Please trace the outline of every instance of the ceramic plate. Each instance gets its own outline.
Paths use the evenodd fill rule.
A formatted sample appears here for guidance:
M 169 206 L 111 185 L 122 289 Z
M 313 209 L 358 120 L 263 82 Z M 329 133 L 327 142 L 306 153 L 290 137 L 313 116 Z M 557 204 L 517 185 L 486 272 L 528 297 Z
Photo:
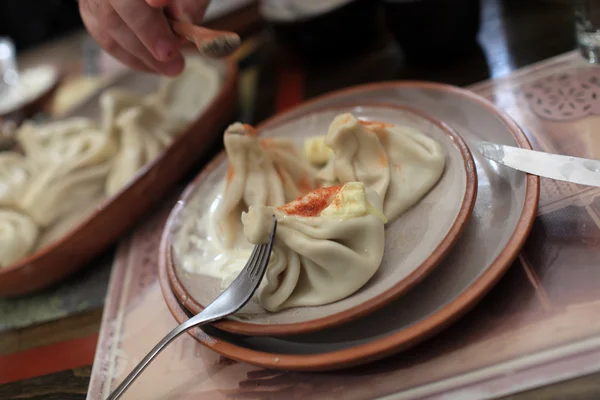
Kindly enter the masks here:
M 62 79 L 62 75 L 57 66 L 46 64 L 20 71 L 21 74 L 25 73 L 30 76 L 42 76 L 47 75 L 49 79 L 45 82 L 39 82 L 39 77 L 37 83 L 42 85 L 37 92 L 31 96 L 11 104 L 4 104 L 0 105 L 0 120 L 4 117 L 9 117 L 9 119 L 19 123 L 25 118 L 31 117 L 43 107 L 52 97 Z
M 209 61 L 220 72 L 221 87 L 218 93 L 192 123 L 156 159 L 139 169 L 134 177 L 115 195 L 98 203 L 88 217 L 74 214 L 55 226 L 51 232 L 47 231 L 43 241 L 48 243 L 32 254 L 9 266 L 0 268 L 0 297 L 8 297 L 26 294 L 54 284 L 81 268 L 125 234 L 144 214 L 161 201 L 198 160 L 209 151 L 211 146 L 222 134 L 223 127 L 230 119 L 236 99 L 237 68 L 234 61 Z M 159 82 L 158 76 L 130 71 L 110 83 L 107 87 L 119 87 L 142 93 L 147 93 L 156 89 Z M 65 117 L 80 116 L 97 119 L 100 113 L 98 98 L 104 87 Z
M 461 238 L 441 264 L 411 290 L 403 296 L 371 314 L 342 325 L 312 333 L 279 338 L 238 336 L 211 327 L 191 330 L 190 334 L 202 344 L 227 357 L 272 369 L 301 370 L 327 370 L 343 368 L 376 360 L 413 346 L 444 328 L 470 309 L 498 280 L 509 267 L 524 243 L 533 223 L 539 195 L 539 178 L 507 168 L 500 168 L 473 151 L 478 176 L 478 193 L 473 213 Z M 299 106 L 287 114 L 275 119 L 274 123 L 282 123 L 304 113 L 353 101 L 381 101 L 407 104 L 427 111 L 455 128 L 472 149 L 480 141 L 489 141 L 526 148 L 531 148 L 524 134 L 516 124 L 486 100 L 469 91 L 436 83 L 407 82 L 364 85 L 330 94 Z M 185 309 L 178 304 L 168 281 L 166 260 L 160 260 L 161 285 L 166 302 L 179 323 L 188 317 Z
M 393 300 L 421 280 L 442 260 L 459 237 L 471 213 L 475 198 L 477 185 L 473 159 L 463 140 L 446 125 L 421 113 L 405 107 L 389 106 L 380 104 L 331 108 L 305 114 L 284 122 L 266 122 L 258 127 L 261 136 L 296 137 L 300 146 L 304 137 L 326 133 L 330 122 L 341 113 L 350 112 L 360 119 L 413 126 L 441 143 L 446 151 L 446 168 L 439 182 L 421 201 L 399 218 L 387 225 L 384 258 L 377 272 L 361 290 L 338 302 L 316 307 L 299 307 L 274 313 L 266 312 L 254 299 L 238 313 L 243 319 L 235 316 L 218 324 L 219 328 L 232 332 L 253 335 L 287 335 L 314 331 L 340 324 L 367 314 Z M 169 276 L 176 295 L 191 312 L 198 313 L 218 296 L 222 281 L 211 276 L 184 270 L 176 241 L 189 240 L 190 236 L 206 237 L 203 227 L 198 228 L 196 224 L 181 224 L 182 221 L 197 220 L 212 209 L 211 205 L 219 193 L 227 171 L 226 157 L 222 154 L 207 166 L 205 170 L 187 189 L 170 217 L 166 227 L 168 247 L 173 240 L 173 261 L 169 255 Z

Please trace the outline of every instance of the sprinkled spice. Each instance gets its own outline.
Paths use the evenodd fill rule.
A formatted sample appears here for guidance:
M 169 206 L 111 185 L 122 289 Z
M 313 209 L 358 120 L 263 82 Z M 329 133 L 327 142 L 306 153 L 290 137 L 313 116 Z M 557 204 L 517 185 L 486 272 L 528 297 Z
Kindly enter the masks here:
M 257 136 L 257 132 L 255 128 L 252 126 L 248 124 L 235 123 L 235 124 L 230 125 L 226 131 L 230 134 L 238 135 Z
M 370 128 L 388 128 L 393 127 L 393 124 L 385 123 L 384 122 L 370 121 L 359 120 L 359 123 L 364 126 Z
M 381 167 L 388 167 L 388 162 L 387 155 L 384 153 L 379 156 L 379 163 Z
M 233 166 L 231 165 L 229 165 L 227 172 L 226 180 L 228 184 L 231 181 L 234 175 L 234 171 L 235 171 Z
M 273 139 L 271 138 L 264 138 L 259 140 L 259 144 L 262 148 L 267 149 L 268 149 L 271 147 L 273 147 Z
M 330 203 L 332 198 L 341 190 L 342 186 L 338 185 L 339 186 L 331 186 L 318 189 L 304 196 L 300 196 L 294 201 L 285 205 L 278 207 L 279 210 L 290 215 L 295 215 L 305 217 L 317 217 Z
M 379 138 L 380 142 L 387 137 L 387 132 L 384 130 L 379 130 L 375 132 L 369 129 L 377 128 L 381 129 L 393 127 L 393 125 L 386 123 L 374 121 L 367 121 L 359 120 L 359 123 L 366 128 L 368 132 L 373 133 Z M 383 153 L 379 154 L 378 161 L 380 166 L 384 167 L 388 167 L 388 159 L 387 155 L 384 151 Z M 385 145 L 382 141 L 382 144 L 385 148 Z
M 249 135 L 250 136 L 257 136 L 257 130 L 252 126 L 248 124 L 243 124 L 243 126 L 245 129 L 245 134 Z
M 344 198 L 343 192 L 341 195 L 342 196 L 336 197 L 335 196 L 332 202 L 336 209 L 340 209 L 342 206 L 342 202 Z
M 310 192 L 313 188 L 313 186 L 309 176 L 305 174 L 304 176 L 297 181 L 296 185 L 300 191 L 302 193 L 306 193 Z

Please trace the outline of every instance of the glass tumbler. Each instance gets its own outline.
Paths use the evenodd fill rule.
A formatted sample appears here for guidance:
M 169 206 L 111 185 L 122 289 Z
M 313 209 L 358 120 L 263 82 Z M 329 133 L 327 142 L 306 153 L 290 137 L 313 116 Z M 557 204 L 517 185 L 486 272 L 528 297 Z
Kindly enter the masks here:
M 575 0 L 575 20 L 576 38 L 581 54 L 591 63 L 600 63 L 600 0 Z
M 10 38 L 0 36 L 0 84 L 11 85 L 16 83 L 18 79 L 18 71 L 16 59 L 16 53 L 14 44 Z

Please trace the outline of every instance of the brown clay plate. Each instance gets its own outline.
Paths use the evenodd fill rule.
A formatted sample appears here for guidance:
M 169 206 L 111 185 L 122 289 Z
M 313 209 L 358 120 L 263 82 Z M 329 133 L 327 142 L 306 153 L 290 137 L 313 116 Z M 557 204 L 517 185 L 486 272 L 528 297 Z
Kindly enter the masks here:
M 404 106 L 369 104 L 329 108 L 310 112 L 282 122 L 281 117 L 275 117 L 279 122 L 268 120 L 257 128 L 261 136 L 289 137 L 298 139 L 300 146 L 304 137 L 326 133 L 330 122 L 340 113 L 351 112 L 359 119 L 410 126 L 437 140 L 444 147 L 446 155 L 445 171 L 437 184 L 421 201 L 400 217 L 386 226 L 385 254 L 377 273 L 356 293 L 342 300 L 322 306 L 299 307 L 274 313 L 265 311 L 254 298 L 237 314 L 216 324 L 221 329 L 235 333 L 251 335 L 286 335 L 310 332 L 341 324 L 365 315 L 383 306 L 404 293 L 421 280 L 439 264 L 460 236 L 472 211 L 477 191 L 477 182 L 473 159 L 466 145 L 457 133 L 443 123 L 420 112 Z M 197 223 L 213 209 L 211 205 L 219 193 L 227 171 L 226 155 L 222 154 L 213 160 L 183 194 L 168 221 L 166 227 L 168 247 L 172 243 L 172 252 L 167 255 L 169 277 L 175 293 L 182 303 L 193 313 L 198 313 L 219 295 L 221 287 L 221 280 L 202 272 L 203 262 L 190 261 L 194 246 L 187 246 L 207 236 L 205 228 Z
M 200 343 L 227 357 L 271 369 L 298 370 L 333 370 L 366 363 L 394 354 L 415 345 L 446 327 L 472 308 L 476 303 L 498 280 L 510 266 L 527 238 L 535 217 L 539 195 L 539 178 L 507 168 L 500 168 L 473 151 L 478 177 L 478 191 L 473 213 L 462 236 L 441 264 L 411 290 L 399 298 L 371 314 L 342 325 L 307 334 L 282 337 L 250 337 L 231 334 L 209 326 L 188 331 Z M 438 83 L 404 82 L 365 85 L 336 92 L 301 105 L 273 121 L 279 123 L 305 113 L 353 101 L 381 101 L 407 104 L 427 111 L 456 129 L 471 148 L 480 141 L 489 141 L 531 149 L 524 134 L 516 124 L 488 101 L 469 91 Z M 188 318 L 188 311 L 179 304 L 169 283 L 166 260 L 161 257 L 159 267 L 161 287 L 167 304 L 178 323 Z M 165 235 L 161 247 L 166 245 Z
M 210 63 L 219 70 L 221 78 L 221 88 L 218 94 L 198 117 L 157 159 L 141 168 L 130 182 L 115 195 L 100 203 L 94 212 L 63 234 L 57 235 L 58 239 L 29 256 L 14 264 L 0 269 L 0 298 L 21 295 L 49 286 L 78 270 L 117 240 L 166 195 L 169 191 L 209 149 L 210 145 L 222 135 L 222 130 L 230 120 L 236 97 L 237 65 L 231 60 L 222 62 L 210 61 Z M 135 72 L 128 72 L 109 83 L 109 87 L 120 87 L 144 93 L 156 90 L 159 81 L 157 76 Z M 69 116 L 74 115 L 95 118 L 99 118 L 98 93 L 76 108 Z

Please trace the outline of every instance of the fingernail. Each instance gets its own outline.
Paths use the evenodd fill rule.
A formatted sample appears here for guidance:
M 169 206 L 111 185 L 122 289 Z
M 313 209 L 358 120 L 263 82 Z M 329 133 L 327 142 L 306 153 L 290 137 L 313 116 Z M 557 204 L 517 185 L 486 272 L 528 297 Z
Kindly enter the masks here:
M 174 45 L 169 42 L 165 40 L 159 40 L 156 46 L 156 54 L 160 62 L 161 61 L 167 61 L 173 58 L 176 53 L 176 49 Z

